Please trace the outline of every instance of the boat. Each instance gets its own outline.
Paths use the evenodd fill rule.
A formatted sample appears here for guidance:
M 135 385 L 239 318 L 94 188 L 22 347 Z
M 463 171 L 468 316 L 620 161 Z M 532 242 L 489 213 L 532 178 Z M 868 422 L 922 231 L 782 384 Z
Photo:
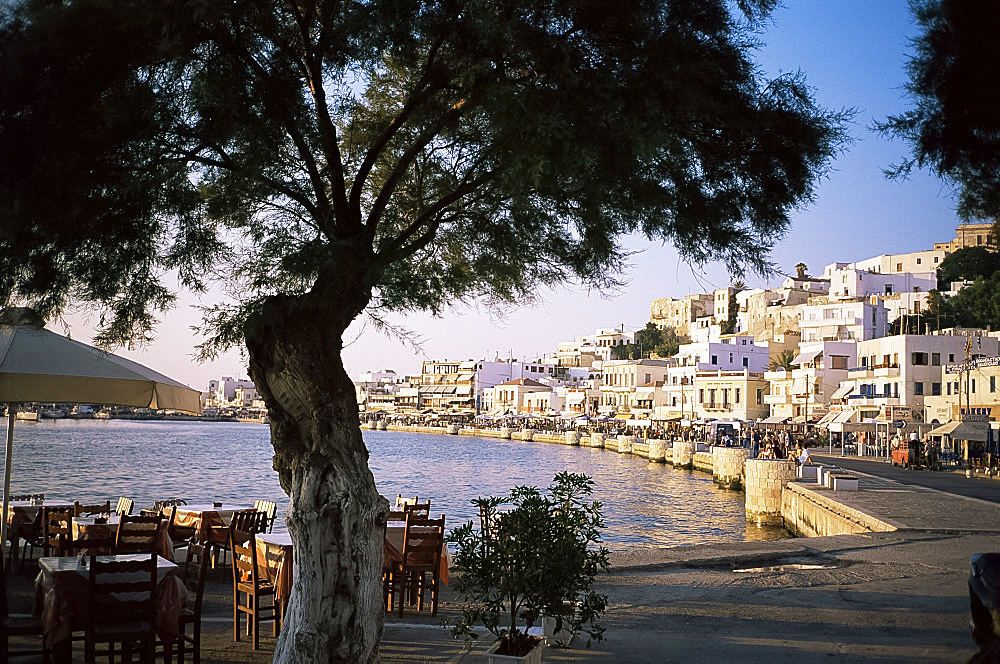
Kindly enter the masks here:
M 60 409 L 46 409 L 41 412 L 41 417 L 45 419 L 64 419 L 67 415 L 67 411 Z
M 110 411 L 102 409 L 95 413 L 94 413 L 93 417 L 96 419 L 110 419 Z
M 18 411 L 15 416 L 16 421 L 37 422 L 39 419 L 39 414 L 34 411 Z

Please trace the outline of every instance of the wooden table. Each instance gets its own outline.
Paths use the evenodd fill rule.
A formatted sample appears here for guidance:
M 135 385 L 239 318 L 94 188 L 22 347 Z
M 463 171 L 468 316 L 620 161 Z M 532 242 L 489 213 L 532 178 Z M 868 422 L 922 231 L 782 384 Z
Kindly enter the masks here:
M 228 527 L 232 520 L 234 512 L 253 509 L 249 506 L 217 506 L 213 504 L 199 504 L 197 505 L 185 505 L 176 507 L 174 526 L 194 528 L 198 535 L 197 540 L 203 542 L 210 542 L 212 527 Z M 163 507 L 163 512 L 168 518 L 173 507 Z
M 293 544 L 289 533 L 285 532 L 277 533 L 260 533 L 255 536 L 258 574 L 261 578 L 269 580 L 275 588 L 275 602 L 280 603 L 280 611 L 283 616 L 291 592 L 293 577 Z
M 64 657 L 71 656 L 70 641 L 73 632 L 83 630 L 86 624 L 86 614 L 89 609 L 89 567 L 80 567 L 76 558 L 60 557 L 44 557 L 38 560 L 40 571 L 35 582 L 36 592 L 34 614 L 42 619 L 43 623 L 45 645 Z M 178 633 L 178 619 L 186 601 L 187 591 L 178 574 L 178 566 L 158 555 L 158 587 L 157 594 L 158 612 L 156 624 L 157 631 L 161 638 L 167 641 L 175 640 Z M 147 554 L 126 554 L 114 556 L 99 556 L 100 561 L 147 560 Z

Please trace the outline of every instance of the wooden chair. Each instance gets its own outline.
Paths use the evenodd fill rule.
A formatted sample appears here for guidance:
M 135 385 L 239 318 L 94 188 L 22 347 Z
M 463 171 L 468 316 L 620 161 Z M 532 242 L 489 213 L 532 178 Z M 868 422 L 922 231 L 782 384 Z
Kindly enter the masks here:
M 274 523 L 276 516 L 276 502 L 265 500 L 257 500 L 254 504 L 254 509 L 265 514 L 267 518 L 267 530 L 262 532 L 272 532 Z
M 172 650 L 175 643 L 177 647 L 178 662 L 182 664 L 189 649 L 192 654 L 194 664 L 200 664 L 201 622 L 202 609 L 206 576 L 209 565 L 206 548 L 203 544 L 191 543 L 188 549 L 181 579 L 187 590 L 187 604 L 182 610 L 178 623 L 178 637 L 176 642 L 162 643 L 165 661 L 172 662 Z M 188 635 L 188 625 L 193 628 L 192 634 Z
M 162 516 L 135 516 L 123 515 L 120 520 L 115 538 L 114 552 L 118 554 L 131 553 L 151 553 L 155 554 L 158 550 L 158 540 L 160 530 L 162 526 Z
M 396 522 L 405 521 L 406 517 L 405 513 L 401 510 L 390 510 L 387 515 L 387 522 Z
M 266 532 L 265 518 L 263 514 L 254 509 L 234 511 L 230 524 L 226 526 L 214 526 L 210 528 L 207 544 L 212 557 L 213 569 L 218 562 L 218 557 L 220 553 L 224 556 L 230 551 L 230 537 L 233 529 L 254 534 Z
M 398 591 L 400 602 L 398 615 L 403 616 L 404 606 L 404 591 L 409 588 L 417 598 L 417 610 L 422 611 L 426 590 L 430 589 L 431 597 L 432 615 L 437 616 L 439 598 L 440 576 L 439 569 L 443 548 L 445 517 L 442 513 L 438 519 L 425 519 L 411 515 L 406 519 L 401 560 L 394 565 L 389 582 L 389 591 L 388 606 L 391 611 L 394 596 Z
M 260 621 L 273 621 L 273 634 L 277 636 L 280 626 L 280 618 L 274 595 L 275 591 L 272 583 L 259 577 L 255 534 L 232 528 L 230 534 L 231 555 L 233 562 L 234 612 L 234 641 L 240 641 L 241 614 L 247 614 L 247 634 L 251 636 L 253 650 L 258 650 L 259 644 Z M 270 605 L 262 606 L 261 599 L 271 597 Z
M 85 556 L 96 555 L 107 555 L 112 553 L 115 548 L 115 537 L 110 534 L 103 536 L 95 536 L 83 537 L 66 541 L 63 545 L 63 553 L 67 556 L 75 556 L 79 553 L 83 552 Z
M 397 494 L 395 505 L 395 510 L 402 510 L 403 506 L 410 504 L 415 504 L 419 501 L 417 495 L 412 498 L 404 498 L 401 494 Z
M 41 655 L 44 664 L 49 664 L 49 651 L 44 647 L 43 634 L 43 625 L 40 618 L 25 616 L 10 617 L 9 612 L 6 583 L 7 573 L 6 567 L 0 576 L 0 627 L 0 657 L 4 663 L 12 656 Z M 38 635 L 41 647 L 37 650 L 19 651 L 13 653 L 9 652 L 9 637 L 28 637 Z
M 9 498 L 10 501 L 30 501 L 34 496 L 34 494 L 11 494 Z
M 15 550 L 18 554 L 19 572 L 23 567 L 25 553 L 27 549 L 29 559 L 33 558 L 35 546 L 44 547 L 43 532 L 43 520 L 45 513 L 44 508 L 38 510 L 32 523 L 21 526 L 17 535 L 17 541 L 12 540 L 8 557 L 8 568 L 13 563 Z
M 155 553 L 147 559 L 135 561 L 121 561 L 101 562 L 97 556 L 90 556 L 89 581 L 89 607 L 86 624 L 84 654 L 86 663 L 95 662 L 98 654 L 111 656 L 115 644 L 123 643 L 123 653 L 131 660 L 131 649 L 136 642 L 140 646 L 140 662 L 153 663 L 156 637 L 155 628 L 157 609 L 157 557 Z M 97 653 L 97 644 L 109 644 L 108 652 Z M 123 593 L 129 593 L 127 600 L 121 599 Z
M 65 546 L 72 538 L 71 508 L 51 508 L 43 507 L 41 511 L 43 532 L 42 537 L 44 557 L 65 555 Z
M 429 500 L 422 503 L 417 502 L 406 504 L 402 507 L 404 514 L 412 514 L 419 517 L 426 518 L 430 518 L 430 513 L 431 503 Z
M 73 510 L 73 516 L 77 517 L 82 516 L 95 516 L 104 514 L 108 516 L 111 512 L 110 505 L 110 501 L 106 501 L 101 504 L 85 505 L 75 500 Z
M 122 516 L 127 515 L 131 516 L 133 511 L 134 503 L 132 499 L 123 496 L 119 497 L 115 511 L 115 514 Z
M 171 541 L 173 550 L 188 547 L 194 542 L 198 532 L 196 528 L 192 527 L 176 525 L 176 516 L 177 506 L 175 505 L 170 508 L 170 515 L 166 525 L 167 533 Z

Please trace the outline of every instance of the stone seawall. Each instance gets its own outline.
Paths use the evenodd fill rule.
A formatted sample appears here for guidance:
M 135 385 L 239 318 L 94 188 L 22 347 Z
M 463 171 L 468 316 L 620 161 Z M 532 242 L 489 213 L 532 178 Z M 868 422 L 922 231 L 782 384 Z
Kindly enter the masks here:
M 781 514 L 786 528 L 797 536 L 808 537 L 894 531 L 896 527 L 877 518 L 834 500 L 812 489 L 807 482 L 790 482 L 782 493 L 781 502 Z
M 711 452 L 694 452 L 692 460 L 692 467 L 695 469 L 704 471 L 713 474 L 714 468 L 713 456 Z

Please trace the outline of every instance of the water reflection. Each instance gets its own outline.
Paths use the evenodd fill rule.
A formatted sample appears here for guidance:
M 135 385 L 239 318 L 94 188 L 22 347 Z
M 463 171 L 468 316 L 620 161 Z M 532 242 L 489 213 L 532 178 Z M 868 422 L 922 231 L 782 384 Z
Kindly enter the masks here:
M 506 494 L 516 484 L 547 486 L 556 472 L 565 470 L 590 475 L 595 480 L 595 499 L 602 501 L 606 518 L 605 541 L 613 548 L 691 544 L 707 542 L 776 539 L 789 536 L 782 528 L 763 528 L 744 522 L 744 493 L 719 490 L 708 475 L 647 462 L 639 458 L 596 449 L 516 441 L 366 430 L 364 436 L 371 453 L 370 464 L 380 492 L 391 499 L 398 493 L 432 499 L 433 513 L 446 513 L 449 527 L 477 516 L 469 501 L 477 496 Z M 43 492 L 52 497 L 90 502 L 124 495 L 134 498 L 137 508 L 166 497 L 182 497 L 193 503 L 220 500 L 228 504 L 250 504 L 259 497 L 279 502 L 277 527 L 282 527 L 287 500 L 272 469 L 272 450 L 267 426 L 243 423 L 84 421 L 58 420 L 33 424 L 17 423 L 12 492 Z

